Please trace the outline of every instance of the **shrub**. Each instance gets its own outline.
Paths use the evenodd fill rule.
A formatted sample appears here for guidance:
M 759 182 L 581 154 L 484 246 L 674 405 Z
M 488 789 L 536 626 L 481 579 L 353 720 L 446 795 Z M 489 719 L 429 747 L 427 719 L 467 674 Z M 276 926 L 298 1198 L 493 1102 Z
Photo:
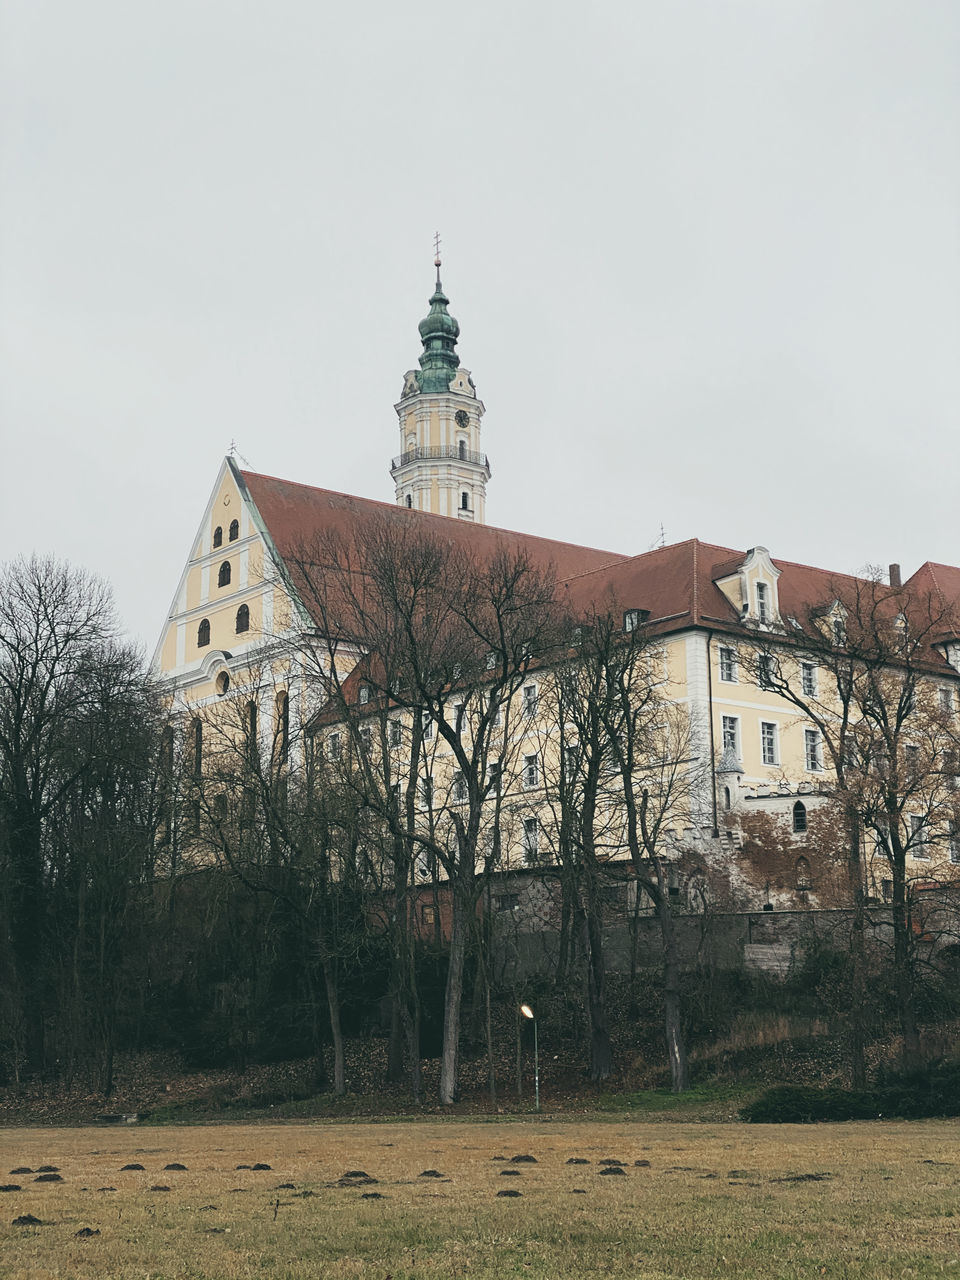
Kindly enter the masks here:
M 878 1118 L 921 1118 L 960 1115 L 960 1063 L 935 1063 L 911 1073 L 886 1072 L 879 1076 L 876 1088 L 864 1090 L 785 1085 L 768 1089 L 741 1110 L 741 1117 L 751 1123 L 803 1123 Z

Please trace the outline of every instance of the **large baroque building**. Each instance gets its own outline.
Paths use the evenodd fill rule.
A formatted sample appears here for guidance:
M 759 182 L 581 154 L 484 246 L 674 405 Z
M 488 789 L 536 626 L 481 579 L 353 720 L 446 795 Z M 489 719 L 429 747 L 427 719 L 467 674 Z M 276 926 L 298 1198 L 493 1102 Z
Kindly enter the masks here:
M 260 699 L 265 683 L 249 673 L 269 669 L 270 705 L 254 708 L 252 722 L 266 751 L 280 719 L 292 740 L 317 715 L 318 703 L 302 659 L 304 637 L 315 637 L 325 624 L 299 578 L 302 549 L 326 537 L 352 541 L 374 522 L 399 531 L 422 530 L 482 558 L 502 549 L 523 553 L 532 563 L 553 570 L 566 608 L 588 610 L 601 600 L 618 602 L 627 632 L 641 623 L 658 647 L 670 700 L 686 709 L 701 770 L 698 791 L 666 831 L 678 864 L 696 867 L 698 885 L 712 872 L 721 875 L 732 906 L 834 906 L 808 843 L 812 816 L 833 790 L 833 772 L 821 731 L 763 670 L 771 655 L 783 650 L 800 692 L 815 697 L 830 674 L 796 642 L 809 617 L 842 649 L 847 600 L 870 585 L 847 576 L 778 559 L 762 546 L 739 550 L 692 539 L 639 554 L 584 547 L 485 525 L 485 498 L 490 469 L 481 441 L 482 404 L 470 373 L 458 363 L 458 323 L 449 313 L 437 263 L 436 287 L 420 331 L 423 349 L 418 369 L 406 373 L 398 404 L 399 452 L 391 464 L 395 505 L 241 470 L 232 456 L 224 459 L 191 547 L 155 654 L 154 665 L 185 717 L 197 717 L 239 688 Z M 943 621 L 939 629 L 927 628 L 913 657 L 947 732 L 958 707 L 960 638 L 948 620 L 960 604 L 960 568 L 927 562 L 905 583 L 891 565 L 890 598 L 921 600 Z M 514 788 L 517 823 L 504 858 L 518 866 L 549 857 L 551 809 L 531 779 L 544 750 L 542 728 L 532 714 L 518 731 Z M 936 831 L 930 818 L 908 854 L 914 877 L 934 882 L 960 860 L 950 823 L 940 814 Z M 888 872 L 868 858 L 871 894 L 883 900 Z M 522 692 L 528 711 L 537 706 L 539 674 L 533 670 Z M 776 827 L 777 859 L 763 844 Z M 349 664 L 362 656 L 344 648 L 338 660 Z

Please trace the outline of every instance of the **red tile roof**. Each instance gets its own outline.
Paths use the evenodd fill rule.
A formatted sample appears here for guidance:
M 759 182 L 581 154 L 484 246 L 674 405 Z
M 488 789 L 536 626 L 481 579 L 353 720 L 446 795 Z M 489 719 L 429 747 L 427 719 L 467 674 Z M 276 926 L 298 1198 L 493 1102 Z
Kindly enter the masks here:
M 631 556 L 410 510 L 406 508 L 245 471 L 237 473 L 256 506 L 280 556 L 292 557 L 312 540 L 334 533 L 346 538 L 369 520 L 396 522 L 397 530 L 418 527 L 482 558 L 502 549 L 525 552 L 539 568 L 554 568 L 563 598 L 573 612 L 585 613 L 593 609 L 645 609 L 661 633 L 693 626 L 739 628 L 740 615 L 716 584 L 716 580 L 732 575 L 748 553 L 694 539 Z M 778 584 L 780 614 L 786 622 L 791 616 L 803 621 L 812 605 L 828 604 L 846 594 L 859 581 L 855 577 L 782 560 L 772 560 L 781 574 Z M 905 584 L 905 589 L 933 597 L 942 609 L 954 609 L 960 618 L 960 568 L 928 562 Z

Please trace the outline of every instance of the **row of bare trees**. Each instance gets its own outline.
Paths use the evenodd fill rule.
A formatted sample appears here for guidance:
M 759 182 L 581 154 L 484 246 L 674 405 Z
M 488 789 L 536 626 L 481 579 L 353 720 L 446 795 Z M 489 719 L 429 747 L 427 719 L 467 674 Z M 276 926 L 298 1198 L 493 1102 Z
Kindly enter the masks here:
M 445 955 L 440 1098 L 447 1105 L 457 1098 L 463 1036 L 485 1043 L 491 1093 L 495 1092 L 496 941 L 486 897 L 496 876 L 532 863 L 557 889 L 557 990 L 582 984 L 589 1075 L 599 1083 L 615 1069 L 608 989 L 609 889 L 629 878 L 639 911 L 656 921 L 662 977 L 665 1055 L 675 1091 L 689 1083 L 675 891 L 683 826 L 710 826 L 713 763 L 704 726 L 691 719 L 657 637 L 613 597 L 563 608 L 553 571 L 507 545 L 482 560 L 406 524 L 386 522 L 288 554 L 287 563 L 311 626 L 265 642 L 205 706 L 168 707 L 145 674 L 141 657 L 123 644 L 103 585 L 54 561 L 25 561 L 4 569 L 0 593 L 0 949 L 3 1049 L 19 1074 L 96 1062 L 101 1086 L 109 1090 L 122 1012 L 157 980 L 146 947 L 176 934 L 175 912 L 189 918 L 179 886 L 223 870 L 249 903 L 232 929 L 252 931 L 243 970 L 265 1001 L 294 974 L 300 1021 L 319 1065 L 328 1038 L 333 1050 L 332 1088 L 348 1088 L 345 1011 L 374 952 L 383 959 L 390 1028 L 387 1076 L 422 1097 L 424 943 Z M 790 705 L 825 753 L 821 810 L 831 809 L 843 839 L 817 855 L 845 868 L 852 924 L 849 1006 L 853 1079 L 863 1078 L 870 942 L 886 924 L 870 904 L 877 859 L 889 867 L 896 998 L 907 1064 L 919 1059 L 917 985 L 925 954 L 916 929 L 915 891 L 928 855 L 957 829 L 957 709 L 945 694 L 930 649 L 953 634 L 947 609 L 876 581 L 859 580 L 785 626 L 743 631 L 740 667 Z M 176 981 L 210 972 L 193 940 Z M 258 1017 L 237 973 L 228 1005 Z

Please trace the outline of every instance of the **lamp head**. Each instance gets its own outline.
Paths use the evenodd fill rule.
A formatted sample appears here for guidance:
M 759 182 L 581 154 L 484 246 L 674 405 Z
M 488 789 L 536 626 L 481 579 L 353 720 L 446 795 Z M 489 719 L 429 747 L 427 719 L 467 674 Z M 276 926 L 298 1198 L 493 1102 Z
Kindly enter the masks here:
M 520 1005 L 520 1011 L 523 1016 L 528 1019 L 533 1020 L 535 1019 L 535 1014 L 532 1008 L 527 1004 Z

